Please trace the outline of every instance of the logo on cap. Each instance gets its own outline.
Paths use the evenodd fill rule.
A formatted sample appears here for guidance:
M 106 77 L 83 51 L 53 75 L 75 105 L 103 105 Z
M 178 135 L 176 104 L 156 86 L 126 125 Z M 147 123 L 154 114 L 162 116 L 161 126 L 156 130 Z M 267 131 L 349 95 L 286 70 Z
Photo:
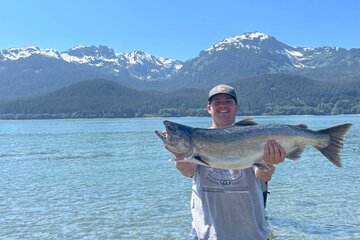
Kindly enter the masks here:
M 226 88 L 223 86 L 218 86 L 217 91 L 218 92 L 226 92 Z

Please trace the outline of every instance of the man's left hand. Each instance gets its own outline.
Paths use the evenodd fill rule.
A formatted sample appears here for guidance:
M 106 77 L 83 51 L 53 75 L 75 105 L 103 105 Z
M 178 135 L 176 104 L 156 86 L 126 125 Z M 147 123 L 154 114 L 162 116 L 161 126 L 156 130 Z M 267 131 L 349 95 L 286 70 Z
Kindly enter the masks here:
M 286 154 L 285 150 L 274 140 L 268 140 L 266 144 L 265 143 L 264 152 L 263 161 L 267 163 L 268 164 L 277 164 L 282 162 L 285 160 Z

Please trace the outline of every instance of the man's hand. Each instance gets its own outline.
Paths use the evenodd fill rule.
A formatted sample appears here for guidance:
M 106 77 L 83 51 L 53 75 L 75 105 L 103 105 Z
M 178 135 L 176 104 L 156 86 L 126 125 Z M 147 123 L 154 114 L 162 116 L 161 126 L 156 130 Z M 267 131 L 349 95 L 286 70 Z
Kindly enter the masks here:
M 191 177 L 195 175 L 197 165 L 193 163 L 188 162 L 184 162 L 178 161 L 176 163 L 176 167 L 183 175 L 187 177 Z
M 264 152 L 263 161 L 268 164 L 277 164 L 283 162 L 286 156 L 286 153 L 284 149 L 274 140 L 268 140 L 266 144 L 265 143 Z
M 274 140 L 269 140 L 265 145 L 264 149 L 264 153 L 263 160 L 266 164 L 268 164 L 269 169 L 265 171 L 258 168 L 255 169 L 255 174 L 257 178 L 265 182 L 266 182 L 270 181 L 272 176 L 275 171 L 275 167 L 274 164 L 277 164 L 283 162 L 286 156 L 286 153 L 282 147 Z

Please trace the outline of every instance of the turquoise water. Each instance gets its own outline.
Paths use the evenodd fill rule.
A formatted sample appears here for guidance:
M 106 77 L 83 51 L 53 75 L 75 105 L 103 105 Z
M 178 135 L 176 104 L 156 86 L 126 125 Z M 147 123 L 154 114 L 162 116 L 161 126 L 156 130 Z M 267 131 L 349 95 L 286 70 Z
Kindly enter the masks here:
M 15 121 L 0 121 L 0 239 L 185 239 L 190 229 L 191 219 L 189 207 L 191 180 L 182 176 L 168 160 L 171 157 L 153 131 L 163 129 L 162 119 L 158 118 L 144 119 L 39 120 Z M 318 151 L 311 148 L 306 149 L 301 160 L 295 161 L 288 160 L 278 167 L 269 186 L 271 193 L 268 200 L 267 215 L 274 239 L 360 239 L 360 145 L 360 116 L 295 116 L 253 117 L 259 123 L 285 123 L 294 124 L 305 123 L 312 129 L 319 129 L 346 122 L 350 122 L 354 124 L 346 138 L 343 154 L 343 168 L 338 168 L 331 164 Z M 173 118 L 170 120 L 192 126 L 209 127 L 210 118 Z

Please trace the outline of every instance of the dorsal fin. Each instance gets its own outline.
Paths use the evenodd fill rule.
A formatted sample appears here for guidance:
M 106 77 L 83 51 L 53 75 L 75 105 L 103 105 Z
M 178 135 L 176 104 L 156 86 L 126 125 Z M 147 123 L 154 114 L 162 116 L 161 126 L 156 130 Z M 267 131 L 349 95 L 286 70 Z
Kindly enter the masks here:
M 258 125 L 257 123 L 252 120 L 252 118 L 247 118 L 243 119 L 235 123 L 234 125 L 239 126 L 245 126 Z

